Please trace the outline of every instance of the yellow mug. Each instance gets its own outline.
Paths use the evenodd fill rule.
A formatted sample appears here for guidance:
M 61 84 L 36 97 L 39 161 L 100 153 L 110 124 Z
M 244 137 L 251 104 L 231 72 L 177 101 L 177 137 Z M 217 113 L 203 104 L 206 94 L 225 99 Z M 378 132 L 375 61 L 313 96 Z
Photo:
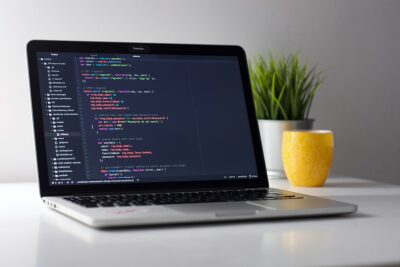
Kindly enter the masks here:
M 323 186 L 328 176 L 333 161 L 334 147 L 334 141 L 333 132 L 328 130 L 309 130 L 295 130 L 293 131 L 286 131 L 283 133 L 282 154 L 284 169 L 287 177 L 291 185 L 295 186 L 316 187 Z

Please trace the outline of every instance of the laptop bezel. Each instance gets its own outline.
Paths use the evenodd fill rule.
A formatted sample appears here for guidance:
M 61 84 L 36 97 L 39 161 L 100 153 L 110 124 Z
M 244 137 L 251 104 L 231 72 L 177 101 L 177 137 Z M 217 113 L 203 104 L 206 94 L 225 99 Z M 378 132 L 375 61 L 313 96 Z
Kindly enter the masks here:
M 240 46 L 228 45 L 169 44 L 153 43 L 126 43 L 104 42 L 58 41 L 32 40 L 27 45 L 27 50 L 34 128 L 40 192 L 41 196 L 55 196 L 89 194 L 106 194 L 132 192 L 186 191 L 206 189 L 243 188 L 268 187 L 268 180 L 262 148 L 259 130 L 254 107 L 245 51 Z M 60 52 L 113 53 L 131 53 L 193 55 L 203 55 L 238 56 L 245 100 L 252 139 L 258 173 L 258 178 L 248 179 L 240 179 L 175 182 L 165 182 L 109 184 L 83 185 L 65 185 L 49 186 L 48 167 L 45 144 L 43 120 L 40 93 L 37 60 L 37 52 Z

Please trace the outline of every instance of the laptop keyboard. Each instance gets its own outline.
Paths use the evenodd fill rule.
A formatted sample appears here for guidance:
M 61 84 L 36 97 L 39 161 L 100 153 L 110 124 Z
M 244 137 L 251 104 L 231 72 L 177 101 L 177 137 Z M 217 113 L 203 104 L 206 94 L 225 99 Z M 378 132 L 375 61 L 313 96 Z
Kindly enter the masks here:
M 303 198 L 288 192 L 282 193 L 268 189 L 246 189 L 244 190 L 233 190 L 211 191 L 185 192 L 157 193 L 134 194 L 112 195 L 90 196 L 84 196 L 64 197 L 64 199 L 88 208 L 105 207 L 132 206 L 159 205 L 193 203 L 221 202 L 238 201 L 274 200 L 291 199 L 296 199 Z

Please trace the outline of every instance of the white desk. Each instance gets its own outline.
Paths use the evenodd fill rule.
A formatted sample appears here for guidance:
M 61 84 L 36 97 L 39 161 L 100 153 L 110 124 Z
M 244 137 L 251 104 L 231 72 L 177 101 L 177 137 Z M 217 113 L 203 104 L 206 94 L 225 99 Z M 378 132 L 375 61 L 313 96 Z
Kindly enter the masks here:
M 325 188 L 292 188 L 283 180 L 271 180 L 271 186 L 358 204 L 359 212 L 349 217 L 339 217 L 270 221 L 227 224 L 114 230 L 102 231 L 89 228 L 69 218 L 43 207 L 39 199 L 37 184 L 31 183 L 9 184 L 0 184 L 0 267 L 24 266 L 53 267 L 62 266 L 75 267 L 86 266 L 141 266 L 180 266 L 184 267 L 203 266 L 230 266 L 274 266 L 393 266 L 400 266 L 400 187 L 352 178 L 331 177 Z

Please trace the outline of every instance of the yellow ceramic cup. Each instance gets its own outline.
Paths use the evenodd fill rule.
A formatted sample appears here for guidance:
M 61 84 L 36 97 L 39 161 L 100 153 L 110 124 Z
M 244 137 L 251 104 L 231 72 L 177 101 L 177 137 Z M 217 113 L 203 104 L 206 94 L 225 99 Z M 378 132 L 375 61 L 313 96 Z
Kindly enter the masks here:
M 283 164 L 286 175 L 291 185 L 296 186 L 316 187 L 323 186 L 328 176 L 333 161 L 334 147 L 334 143 L 333 132 L 327 130 L 313 131 L 299 130 L 297 131 L 285 131 L 283 135 L 282 150 Z

